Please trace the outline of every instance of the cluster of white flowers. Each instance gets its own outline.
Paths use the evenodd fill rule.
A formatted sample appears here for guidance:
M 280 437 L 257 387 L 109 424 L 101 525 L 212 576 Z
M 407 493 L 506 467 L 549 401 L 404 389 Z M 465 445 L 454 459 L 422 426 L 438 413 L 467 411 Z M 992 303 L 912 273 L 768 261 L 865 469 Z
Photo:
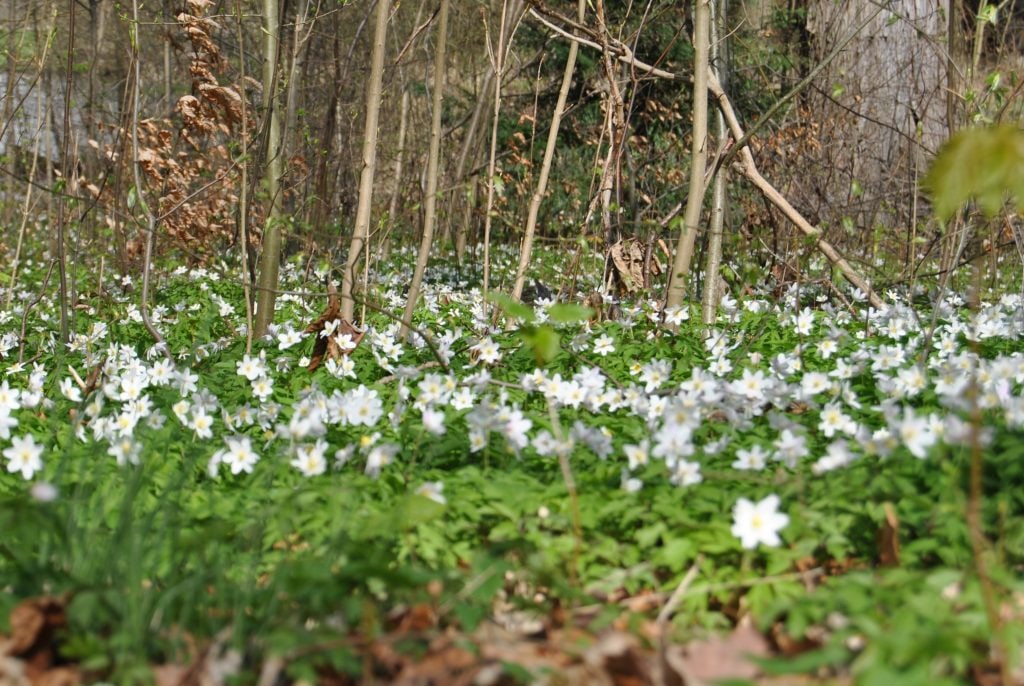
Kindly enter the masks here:
M 111 341 L 109 326 L 96 322 L 66 345 L 73 364 L 67 372 L 10 360 L 20 338 L 10 332 L 0 334 L 0 357 L 6 377 L 0 384 L 0 433 L 7 472 L 32 481 L 43 469 L 44 439 L 22 426 L 30 410 L 51 408 L 57 400 L 75 405 L 76 434 L 81 441 L 96 441 L 121 466 L 139 463 L 148 434 L 164 428 L 163 406 L 197 442 L 215 440 L 219 447 L 208 460 L 209 473 L 251 474 L 263 457 L 278 456 L 308 478 L 328 472 L 331 454 L 337 469 L 361 458 L 366 473 L 375 477 L 400 457 L 396 430 L 411 418 L 427 437 L 464 433 L 471 455 L 498 441 L 513 452 L 546 458 L 586 450 L 601 459 L 621 461 L 623 488 L 635 492 L 658 473 L 682 488 L 702 483 L 708 459 L 722 453 L 736 470 L 809 469 L 820 475 L 861 459 L 907 456 L 926 460 L 937 444 L 966 441 L 970 429 L 961 418 L 974 404 L 1014 427 L 1024 426 L 1024 355 L 1017 351 L 983 358 L 964 342 L 1017 341 L 1024 328 L 1024 302 L 1013 294 L 966 315 L 955 296 L 936 305 L 934 332 L 909 305 L 894 297 L 888 307 L 851 313 L 822 302 L 813 310 L 792 290 L 778 302 L 724 300 L 717 323 L 704 335 L 702 364 L 687 366 L 666 356 L 626 360 L 627 374 L 611 372 L 614 355 L 637 341 L 666 335 L 690 316 L 687 308 L 661 309 L 656 302 L 622 305 L 622 318 L 614 325 L 583 324 L 564 338 L 577 363 L 558 372 L 539 369 L 512 379 L 501 372 L 513 353 L 513 339 L 500 337 L 478 291 L 458 292 L 446 286 L 426 288 L 430 325 L 403 341 L 397 324 L 368 329 L 359 341 L 335 320 L 318 335 L 330 338 L 342 355 L 329 358 L 296 399 L 282 376 L 306 362 L 297 351 L 309 346 L 301 326 L 286 321 L 234 364 L 237 385 L 231 394 L 188 364 L 214 356 L 233 341 L 225 339 L 204 342 L 186 351 L 154 345 L 141 356 L 133 348 Z M 736 534 L 745 545 L 773 545 L 786 517 L 777 513 L 778 500 L 741 501 L 736 505 Z M 741 325 L 748 313 L 774 315 L 794 344 L 766 355 L 751 350 L 751 333 Z M 202 306 L 154 307 L 153 320 L 165 327 Z M 408 352 L 429 347 L 442 369 L 405 367 Z M 238 311 L 206 286 L 211 313 L 238 321 Z M 385 394 L 357 369 L 388 374 L 398 392 Z M 420 492 L 443 501 L 442 486 L 428 481 Z M 548 407 L 566 422 L 564 427 L 533 407 Z M 535 303 L 537 321 L 545 321 L 549 301 Z M 618 417 L 615 426 L 637 427 L 617 434 L 607 427 L 609 416 Z M 206 284 L 211 274 L 196 270 L 181 272 Z M 384 293 L 386 303 L 403 301 L 394 288 Z M 243 397 L 227 407 L 211 388 L 225 397 Z M 126 319 L 136 320 L 138 312 L 125 304 Z M 770 433 L 748 431 L 755 425 L 770 427 Z M 5 312 L 0 324 L 16 321 Z

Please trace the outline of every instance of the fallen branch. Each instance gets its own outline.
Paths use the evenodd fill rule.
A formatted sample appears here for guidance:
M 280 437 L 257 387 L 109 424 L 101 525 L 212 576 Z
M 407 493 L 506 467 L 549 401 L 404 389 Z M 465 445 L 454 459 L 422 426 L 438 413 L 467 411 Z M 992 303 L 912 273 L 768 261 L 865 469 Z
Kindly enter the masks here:
M 812 225 L 800 212 L 796 210 L 780 192 L 760 174 L 749 148 L 745 146 L 740 151 L 737 166 L 740 172 L 778 209 L 805 235 L 815 239 L 817 249 L 835 266 L 839 269 L 849 282 L 866 294 L 870 304 L 877 309 L 883 308 L 883 302 L 870 285 L 829 242 L 822 237 L 820 229 Z M 709 88 L 725 118 L 733 137 L 738 141 L 744 139 L 744 134 L 729 99 L 717 78 L 712 73 L 708 80 Z

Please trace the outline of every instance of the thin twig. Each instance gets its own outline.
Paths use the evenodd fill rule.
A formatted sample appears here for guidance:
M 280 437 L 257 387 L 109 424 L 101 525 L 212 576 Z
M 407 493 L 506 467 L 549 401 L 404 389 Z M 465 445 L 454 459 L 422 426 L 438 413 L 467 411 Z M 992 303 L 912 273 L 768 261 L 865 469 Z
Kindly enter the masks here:
M 58 261 L 52 259 L 40 290 L 36 297 L 25 307 L 22 316 L 20 335 L 20 340 L 18 360 L 19 364 L 24 362 L 24 350 L 26 337 L 27 321 L 31 309 L 40 302 L 43 297 L 54 267 Z

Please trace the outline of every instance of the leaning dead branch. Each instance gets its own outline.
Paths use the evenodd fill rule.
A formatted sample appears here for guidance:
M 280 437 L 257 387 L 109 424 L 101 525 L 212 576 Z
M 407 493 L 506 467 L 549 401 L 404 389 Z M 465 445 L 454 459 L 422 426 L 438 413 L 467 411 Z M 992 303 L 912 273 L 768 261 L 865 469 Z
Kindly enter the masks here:
M 733 137 L 744 144 L 740 146 L 738 167 L 742 174 L 804 234 L 814 239 L 816 248 L 839 270 L 849 282 L 865 293 L 870 304 L 876 308 L 882 308 L 883 302 L 864 277 L 860 275 L 836 249 L 833 245 L 823 238 L 820 229 L 814 226 L 788 202 L 784 196 L 761 175 L 746 144 L 750 137 L 744 134 L 729 100 L 715 75 L 711 73 L 708 77 L 709 89 L 726 119 Z M 602 51 L 606 49 L 594 39 L 592 31 L 552 12 L 546 10 L 543 14 L 534 7 L 530 7 L 530 15 L 559 35 L 577 43 Z M 644 72 L 650 76 L 675 80 L 691 80 L 688 77 L 661 69 L 639 60 L 625 44 L 615 40 L 607 49 L 612 52 L 615 58 L 630 65 L 633 69 Z M 570 30 L 560 27 L 558 23 L 569 26 Z M 725 159 L 729 158 L 730 152 L 726 152 Z M 578 34 L 587 34 L 587 38 Z

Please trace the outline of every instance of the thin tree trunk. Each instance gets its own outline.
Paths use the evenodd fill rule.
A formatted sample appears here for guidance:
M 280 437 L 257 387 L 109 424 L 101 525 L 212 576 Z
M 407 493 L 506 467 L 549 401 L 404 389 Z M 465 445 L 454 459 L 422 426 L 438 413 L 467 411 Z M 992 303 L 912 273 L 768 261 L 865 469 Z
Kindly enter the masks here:
M 449 7 L 449 0 L 441 0 L 438 34 L 434 65 L 431 130 L 428 158 L 424 224 L 420 247 L 409 292 L 399 336 L 404 339 L 408 333 L 418 298 L 424 272 L 428 262 L 437 216 L 437 196 L 441 134 L 441 119 L 445 81 L 447 34 Z
M 456 164 L 453 182 L 456 186 L 453 195 L 453 210 L 455 205 L 454 198 L 458 196 L 460 190 L 463 191 L 463 209 L 471 208 L 473 192 L 469 189 L 476 184 L 476 178 L 465 180 L 464 176 L 466 163 L 472 150 L 477 147 L 476 135 L 483 117 L 483 112 L 488 101 L 486 94 L 491 92 L 494 71 L 492 66 L 487 71 L 468 126 Z M 469 228 L 468 221 L 462 221 L 456 226 L 454 239 L 457 259 L 461 265 L 464 258 Z M 471 216 L 471 212 L 464 212 L 464 218 Z M 454 210 L 449 215 L 454 216 Z
M 520 299 L 524 288 L 527 268 L 531 257 L 533 241 L 541 203 L 545 195 L 551 166 L 557 143 L 558 134 L 573 76 L 578 50 L 578 43 L 571 42 L 558 98 L 553 112 L 543 160 L 536 188 L 530 203 L 527 222 L 521 247 L 519 262 L 512 294 L 513 299 Z M 577 19 L 582 25 L 585 16 L 586 0 L 578 0 Z
M 263 90 L 266 115 L 268 119 L 264 189 L 267 195 L 268 205 L 263 236 L 263 252 L 261 256 L 254 333 L 257 338 L 264 336 L 273 320 L 279 277 L 282 238 L 281 233 L 282 218 L 281 213 L 280 181 L 283 169 L 282 134 L 279 109 L 276 96 L 279 30 L 278 0 L 263 0 L 263 32 L 264 36 L 263 53 Z
M 63 117 L 62 152 L 61 156 L 62 178 L 65 185 L 64 192 L 59 195 L 57 206 L 56 256 L 58 263 L 59 285 L 60 343 L 66 343 L 69 338 L 68 303 L 68 292 L 65 245 L 67 207 L 65 198 L 70 191 L 71 176 L 74 172 L 72 164 L 71 143 L 71 112 L 73 79 L 76 1 L 69 0 L 69 32 L 65 79 L 65 88 Z
M 310 18 L 311 8 L 311 1 L 307 0 L 301 4 L 294 21 L 294 26 L 288 78 L 285 91 L 285 115 L 282 136 L 282 158 L 287 160 L 292 153 L 293 140 L 297 127 L 297 121 L 299 105 L 299 82 L 305 66 L 309 41 L 315 27 L 317 17 Z
M 401 195 L 401 185 L 404 168 L 404 160 L 411 96 L 408 89 L 404 88 L 402 93 L 398 137 L 394 171 L 394 183 L 388 209 L 388 226 L 393 230 L 398 210 L 398 202 Z M 381 250 L 382 258 L 386 258 L 390 251 L 390 231 L 389 236 L 385 239 Z
M 670 273 L 666 307 L 681 307 L 687 290 L 687 285 L 705 192 L 705 176 L 707 157 L 707 103 L 709 63 L 710 0 L 696 0 L 694 14 L 694 50 L 693 127 L 690 178 L 683 230 L 678 241 L 673 267 Z
M 505 68 L 505 57 L 514 29 L 506 32 L 506 26 L 517 24 L 521 15 L 519 0 L 512 0 L 512 8 L 508 0 L 502 0 L 501 19 L 497 49 L 493 53 L 492 58 L 495 75 L 494 84 L 493 116 L 488 167 L 487 194 L 484 228 L 484 257 L 482 291 L 482 296 L 486 299 L 490 286 L 490 239 L 494 201 L 498 129 L 501 101 L 501 91 Z M 510 16 L 516 18 L 510 23 Z
M 237 31 L 240 69 L 237 91 L 241 95 L 240 156 L 238 241 L 242 270 L 243 294 L 246 316 L 246 354 L 251 354 L 254 328 L 252 292 L 252 281 L 250 277 L 248 220 L 249 201 L 248 196 L 248 120 L 249 116 L 245 94 L 245 48 L 242 15 L 241 0 L 236 0 Z M 169 54 L 168 47 L 169 43 L 165 42 L 165 56 Z
M 610 48 L 610 34 L 606 20 L 603 0 L 597 0 L 595 4 L 598 28 L 598 35 L 602 50 L 602 63 L 608 90 L 607 97 L 607 118 L 609 142 L 598 193 L 598 197 L 600 201 L 602 226 L 604 230 L 606 243 L 610 245 L 616 241 L 616 229 L 612 219 L 612 197 L 615 192 L 616 199 L 620 201 L 621 161 L 626 129 L 624 100 L 618 85 L 617 65 Z
M 353 290 L 355 277 L 355 270 L 361 252 L 368 241 L 372 206 L 373 186 L 376 162 L 379 114 L 382 95 L 382 78 L 387 26 L 391 1 L 387 0 L 378 0 L 376 19 L 371 56 L 371 68 L 367 85 L 366 108 L 359 193 L 354 230 L 350 244 L 343 276 L 341 294 L 341 315 L 347 321 L 352 322 L 354 310 Z
M 715 174 L 713 185 L 710 230 L 705 267 L 704 288 L 702 303 L 702 322 L 706 325 L 714 324 L 721 295 L 719 287 L 724 223 L 726 206 L 727 167 L 720 167 Z M 724 65 L 728 58 L 724 45 L 719 41 L 724 41 L 725 13 L 727 0 L 712 0 L 712 14 L 710 28 L 710 51 L 711 67 L 720 83 L 725 84 L 727 70 Z M 720 110 L 716 112 L 716 136 L 720 147 L 727 137 L 728 131 L 723 115 Z

